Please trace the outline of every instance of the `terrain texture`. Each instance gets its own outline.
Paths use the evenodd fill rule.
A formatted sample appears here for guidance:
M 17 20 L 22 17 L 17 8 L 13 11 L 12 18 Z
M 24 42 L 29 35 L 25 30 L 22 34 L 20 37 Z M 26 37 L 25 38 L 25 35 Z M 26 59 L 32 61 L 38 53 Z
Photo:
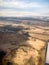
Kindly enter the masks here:
M 44 65 L 45 59 L 45 54 L 47 42 L 49 41 L 49 25 L 48 27 L 49 23 L 47 22 L 44 23 L 45 22 L 40 23 L 42 22 L 38 23 L 40 22 L 36 22 L 36 24 L 34 23 L 30 24 L 30 23 L 25 24 L 27 23 L 23 24 L 25 23 L 11 23 L 13 24 L 9 23 L 11 24 L 6 23 L 5 25 L 5 22 L 0 22 L 0 54 L 1 56 L 2 54 L 2 58 L 0 55 L 1 61 L 0 59 L 0 65 Z M 25 20 L 24 22 L 26 22 Z

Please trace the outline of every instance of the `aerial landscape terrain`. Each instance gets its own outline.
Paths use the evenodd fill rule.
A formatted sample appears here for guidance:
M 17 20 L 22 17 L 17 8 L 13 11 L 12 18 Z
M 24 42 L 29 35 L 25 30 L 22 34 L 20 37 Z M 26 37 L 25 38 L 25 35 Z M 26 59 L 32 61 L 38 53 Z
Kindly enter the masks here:
M 0 0 L 0 65 L 49 65 L 49 48 L 47 47 L 49 47 L 48 43 L 49 45 L 49 0 Z
M 38 18 L 32 17 L 0 17 L 0 59 L 1 57 L 0 61 L 0 65 L 44 65 L 45 59 L 46 48 L 47 44 L 49 41 L 49 18 L 47 17 L 41 17 L 43 18 L 37 17 Z

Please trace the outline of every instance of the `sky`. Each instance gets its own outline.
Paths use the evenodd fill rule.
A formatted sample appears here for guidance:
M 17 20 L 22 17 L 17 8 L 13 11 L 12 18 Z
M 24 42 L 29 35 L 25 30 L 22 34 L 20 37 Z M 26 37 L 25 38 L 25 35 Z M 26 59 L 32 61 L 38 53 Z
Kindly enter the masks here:
M 33 16 L 49 16 L 49 0 L 0 0 L 0 16 L 16 16 L 20 17 L 23 16 L 28 16 L 26 17 L 30 16 L 32 17 Z

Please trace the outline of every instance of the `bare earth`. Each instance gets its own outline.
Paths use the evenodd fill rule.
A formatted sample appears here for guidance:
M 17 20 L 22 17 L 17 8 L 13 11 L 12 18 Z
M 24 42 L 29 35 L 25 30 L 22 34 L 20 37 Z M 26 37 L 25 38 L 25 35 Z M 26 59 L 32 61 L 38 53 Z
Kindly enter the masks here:
M 10 27 L 8 23 L 7 22 L 5 26 L 5 23 L 0 23 L 0 49 L 6 52 L 6 54 L 2 60 L 2 64 L 5 65 L 9 64 L 8 63 L 12 65 L 44 65 L 44 60 L 45 62 L 44 58 L 45 60 L 45 52 L 47 43 L 49 40 L 49 25 L 48 27 L 46 26 L 29 25 L 26 25 L 22 23 L 20 24 L 10 24 Z M 9 29 L 9 27 L 13 29 L 11 30 L 7 29 L 6 27 L 8 26 Z M 5 29 L 6 30 L 3 29 L 4 27 Z M 14 32 L 13 30 L 14 27 Z

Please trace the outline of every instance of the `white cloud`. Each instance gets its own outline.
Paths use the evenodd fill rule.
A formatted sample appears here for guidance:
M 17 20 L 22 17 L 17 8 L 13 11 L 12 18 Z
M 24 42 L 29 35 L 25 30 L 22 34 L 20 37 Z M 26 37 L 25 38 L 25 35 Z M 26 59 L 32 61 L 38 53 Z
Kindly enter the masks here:
M 49 16 L 49 14 L 46 13 L 49 13 L 49 12 L 48 8 L 45 12 L 45 9 L 42 10 L 38 12 L 33 12 L 25 11 L 21 11 L 11 10 L 9 9 L 7 10 L 3 9 L 5 10 L 0 10 L 0 16 Z M 41 11 L 42 11 L 42 12 L 41 13 Z
M 4 8 L 4 7 L 8 9 L 0 9 L 0 16 L 37 16 L 37 15 L 40 16 L 40 15 L 48 15 L 48 14 L 44 14 L 49 12 L 49 9 L 48 8 L 49 6 L 43 4 L 41 4 L 37 2 L 30 2 L 30 3 L 26 3 L 27 2 L 21 1 L 21 0 L 0 0 L 0 7 L 3 7 Z M 10 8 L 20 8 L 20 9 L 25 9 L 26 11 L 18 11 L 18 10 L 15 10 L 15 11 L 11 9 Z M 30 12 L 28 10 L 26 10 L 28 8 L 29 9 L 31 8 Z M 35 9 L 36 11 L 32 11 L 32 9 Z M 8 8 L 9 8 L 9 9 Z M 32 11 L 32 12 L 31 12 Z
M 33 2 L 31 3 L 27 3 L 20 1 L 10 1 L 6 2 L 2 1 L 4 2 L 0 2 L 0 6 L 3 7 L 7 7 L 11 8 L 9 7 L 20 8 L 30 8 L 30 7 L 34 8 L 41 7 L 41 5 L 37 3 Z
M 17 17 L 22 16 L 42 16 L 42 14 L 33 12 L 31 12 L 25 11 L 27 12 L 23 11 L 19 12 L 21 11 L 11 11 L 7 10 L 9 11 L 0 11 L 0 15 L 3 16 L 19 16 Z

